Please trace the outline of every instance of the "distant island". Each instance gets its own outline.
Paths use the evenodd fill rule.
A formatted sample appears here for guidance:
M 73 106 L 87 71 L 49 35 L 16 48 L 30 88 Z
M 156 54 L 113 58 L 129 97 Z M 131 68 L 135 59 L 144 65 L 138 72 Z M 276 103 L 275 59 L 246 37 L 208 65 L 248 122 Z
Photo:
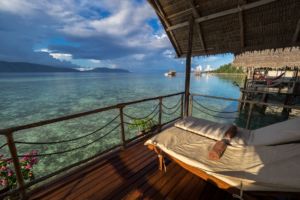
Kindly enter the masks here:
M 129 71 L 124 69 L 114 68 L 107 68 L 104 67 L 100 68 L 95 68 L 91 70 L 84 71 L 82 72 L 86 72 L 101 73 L 129 73 Z
M 244 73 L 242 69 L 240 68 L 238 68 L 229 63 L 229 64 L 222 65 L 217 69 L 210 72 L 213 73 L 233 73 L 237 74 L 241 73 L 240 74 Z
M 58 72 L 76 72 L 78 73 L 83 72 L 104 73 L 129 73 L 129 71 L 128 70 L 115 68 L 114 69 L 108 68 L 97 68 L 90 70 L 84 71 L 80 71 L 76 69 L 71 68 L 55 67 L 47 65 L 36 64 L 32 63 L 22 62 L 14 62 L 0 61 L 0 73 L 37 73 Z

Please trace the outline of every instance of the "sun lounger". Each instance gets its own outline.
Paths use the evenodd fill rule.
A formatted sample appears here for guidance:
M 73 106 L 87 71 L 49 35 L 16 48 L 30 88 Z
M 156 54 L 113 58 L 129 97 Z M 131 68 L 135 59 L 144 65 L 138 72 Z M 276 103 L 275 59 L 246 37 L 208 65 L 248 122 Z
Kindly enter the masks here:
M 163 156 L 167 156 L 186 169 L 206 180 L 210 180 L 221 188 L 232 192 L 236 192 L 240 190 L 242 184 L 242 190 L 247 191 L 261 191 L 294 192 L 300 192 L 300 143 L 292 142 L 300 138 L 300 131 L 297 131 L 300 123 L 300 118 L 273 125 L 251 132 L 247 130 L 238 128 L 236 137 L 231 140 L 220 160 L 212 160 L 208 158 L 208 153 L 214 144 L 223 137 L 222 133 L 225 130 L 224 125 L 209 122 L 207 126 L 203 120 L 198 120 L 194 118 L 188 118 L 176 124 L 179 127 L 172 127 L 167 129 L 150 139 L 145 143 L 150 149 L 154 150 L 159 154 L 162 166 Z M 212 136 L 207 135 L 209 131 Z M 201 133 L 205 129 L 207 132 Z

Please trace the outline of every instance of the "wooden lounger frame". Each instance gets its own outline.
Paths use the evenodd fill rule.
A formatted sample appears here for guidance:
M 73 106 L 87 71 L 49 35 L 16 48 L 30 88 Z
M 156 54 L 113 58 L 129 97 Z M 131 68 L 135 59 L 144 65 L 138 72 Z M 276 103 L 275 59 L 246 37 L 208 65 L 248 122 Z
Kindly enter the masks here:
M 225 190 L 232 194 L 240 194 L 240 189 L 237 188 L 232 186 L 225 182 L 211 175 L 210 175 L 203 171 L 198 168 L 191 166 L 171 156 L 164 152 L 156 146 L 151 144 L 149 144 L 147 145 L 150 150 L 154 151 L 158 154 L 159 162 L 159 168 L 161 171 L 164 170 L 164 161 L 163 157 L 166 156 L 172 160 L 185 169 L 194 174 L 202 179 L 215 185 L 219 188 L 223 190 Z M 252 200 L 257 199 L 252 197 L 247 194 L 243 193 L 243 199 L 246 200 Z
M 215 185 L 219 188 L 228 192 L 232 194 L 235 194 L 237 198 L 239 193 L 240 195 L 240 189 L 233 186 L 213 176 L 208 174 L 202 170 L 198 168 L 189 165 L 164 152 L 158 147 L 154 145 L 150 144 L 146 145 L 150 150 L 154 151 L 158 154 L 159 168 L 161 171 L 165 170 L 164 157 L 165 156 L 169 158 L 188 171 L 194 174 L 202 179 Z M 300 192 L 284 192 L 262 191 L 248 191 L 245 193 L 244 191 L 241 199 L 246 200 L 255 200 L 257 196 L 267 196 L 270 197 L 284 196 L 298 199 L 299 197 L 300 199 Z M 255 194 L 256 197 L 251 196 Z

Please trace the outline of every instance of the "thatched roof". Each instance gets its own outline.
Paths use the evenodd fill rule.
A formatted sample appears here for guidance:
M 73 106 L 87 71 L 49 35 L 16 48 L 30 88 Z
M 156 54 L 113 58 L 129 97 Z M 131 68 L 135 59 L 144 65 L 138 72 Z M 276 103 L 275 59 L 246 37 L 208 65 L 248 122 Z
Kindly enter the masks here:
M 161 21 L 176 52 L 178 57 L 183 57 L 187 54 L 189 25 L 189 19 L 193 16 L 195 23 L 194 28 L 193 47 L 192 54 L 193 56 L 223 53 L 233 53 L 235 54 L 248 51 L 300 46 L 300 40 L 299 36 L 300 28 L 300 0 L 203 0 L 148 0 L 156 12 Z
M 287 48 L 285 49 L 268 50 L 260 51 L 256 51 L 243 53 L 239 55 L 236 55 L 234 61 L 233 60 L 233 65 L 239 67 L 253 67 L 274 68 L 280 68 L 288 66 L 289 67 L 300 67 L 300 49 L 298 48 Z

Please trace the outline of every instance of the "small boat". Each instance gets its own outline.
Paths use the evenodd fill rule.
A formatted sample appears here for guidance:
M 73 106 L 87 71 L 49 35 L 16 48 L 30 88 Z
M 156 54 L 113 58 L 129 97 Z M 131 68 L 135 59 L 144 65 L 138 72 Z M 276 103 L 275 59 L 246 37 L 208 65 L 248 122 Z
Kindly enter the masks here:
M 164 74 L 165 76 L 172 77 L 176 76 L 176 71 L 172 70 L 169 70 L 168 72 Z

